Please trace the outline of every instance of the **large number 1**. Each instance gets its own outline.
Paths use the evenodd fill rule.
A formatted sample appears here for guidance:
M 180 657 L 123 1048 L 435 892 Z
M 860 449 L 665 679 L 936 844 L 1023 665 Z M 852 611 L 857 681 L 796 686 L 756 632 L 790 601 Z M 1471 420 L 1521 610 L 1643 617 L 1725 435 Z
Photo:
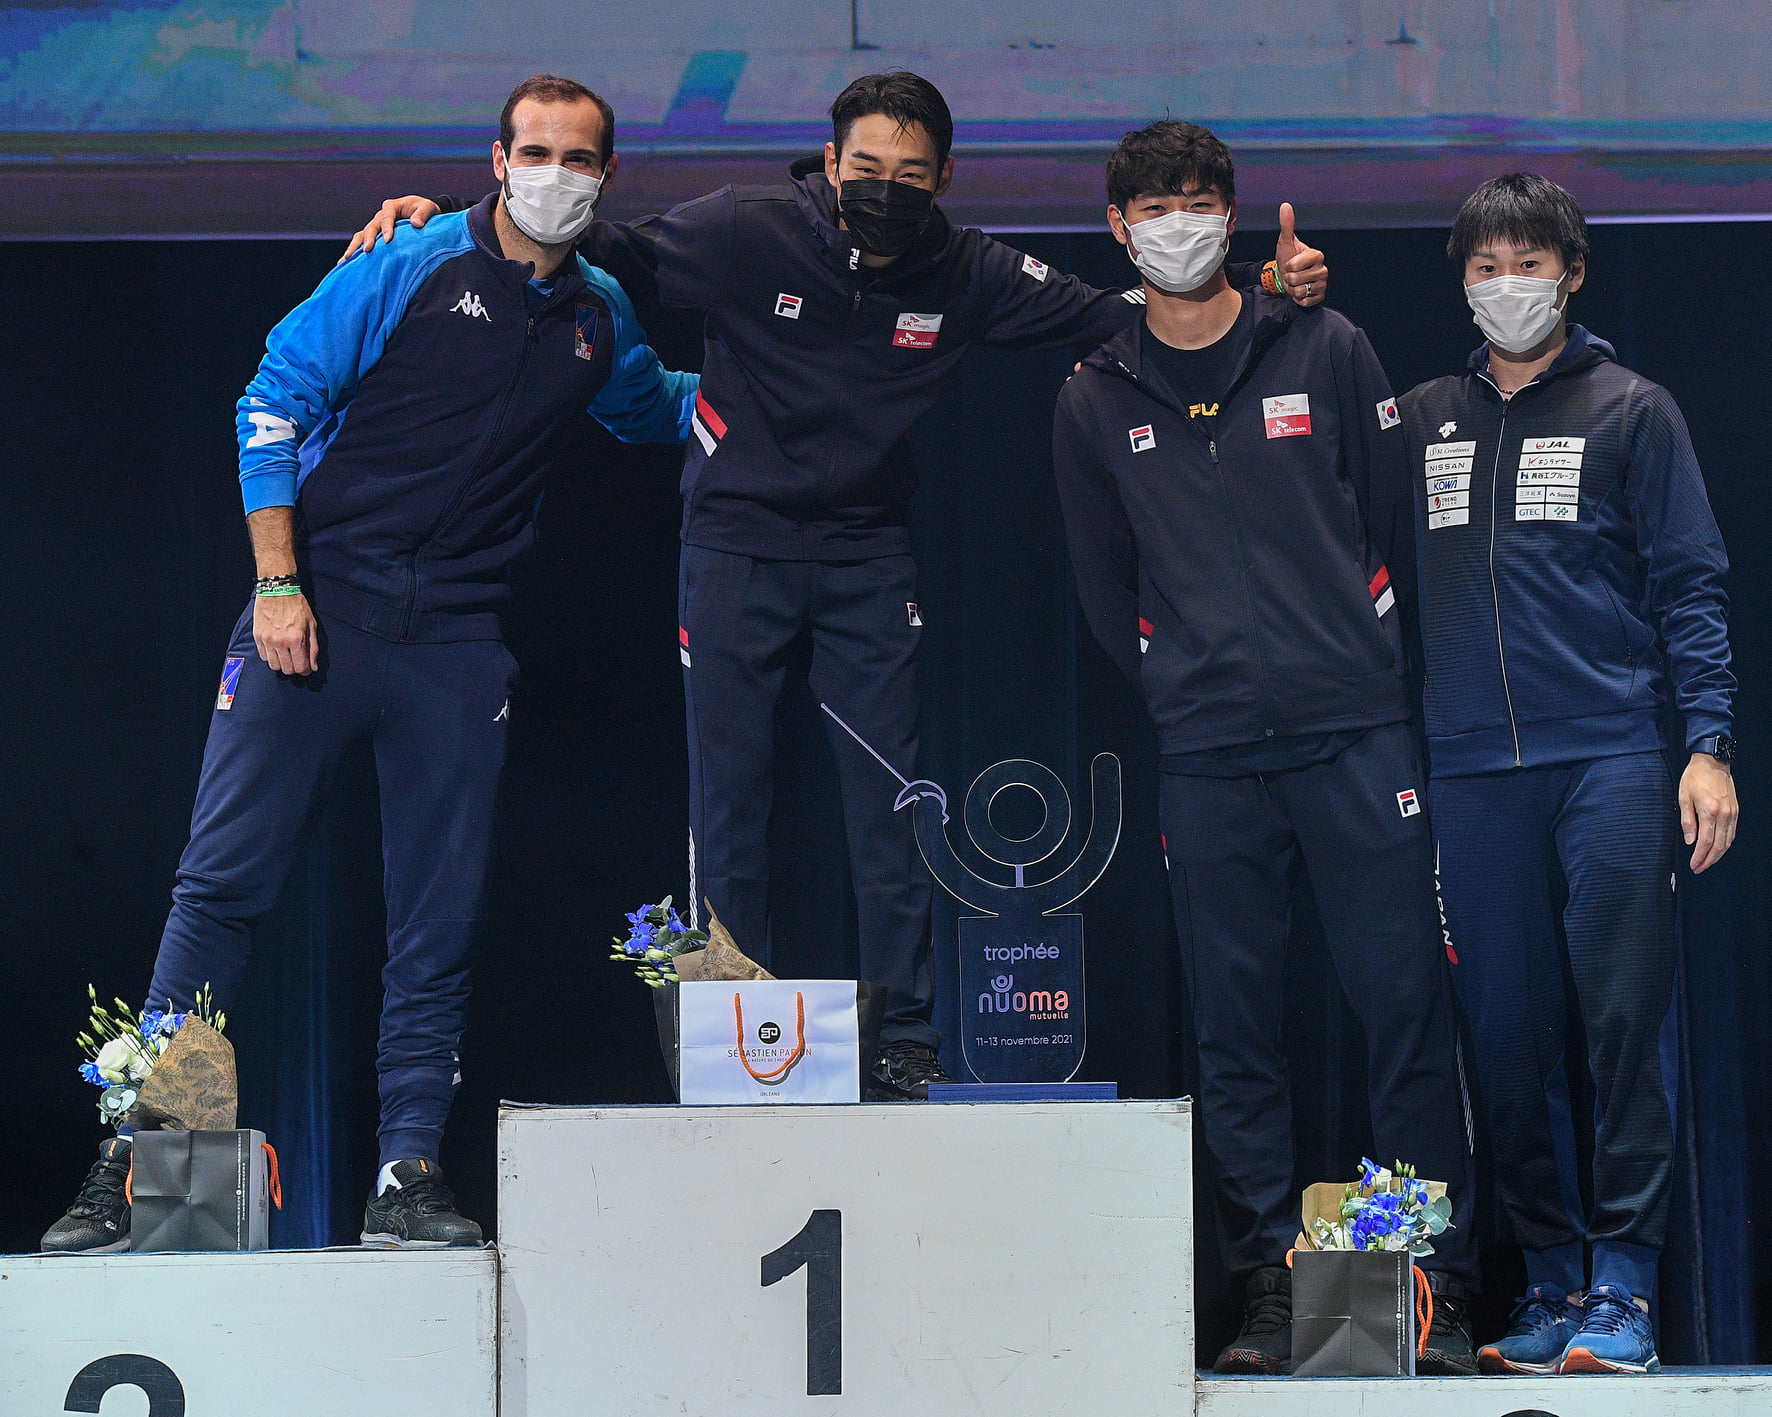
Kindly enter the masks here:
M 806 1223 L 794 1237 L 761 1259 L 761 1285 L 767 1287 L 806 1267 L 806 1391 L 808 1395 L 839 1395 L 842 1391 L 842 1218 L 840 1209 L 814 1210 Z

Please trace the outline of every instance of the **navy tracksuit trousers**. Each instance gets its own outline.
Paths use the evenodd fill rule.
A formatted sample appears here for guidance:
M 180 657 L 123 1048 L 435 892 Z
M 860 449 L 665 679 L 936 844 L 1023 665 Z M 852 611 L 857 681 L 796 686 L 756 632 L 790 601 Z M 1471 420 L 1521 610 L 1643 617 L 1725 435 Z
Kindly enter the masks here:
M 1205 1144 L 1213 1160 L 1227 1235 L 1226 1267 L 1234 1274 L 1283 1264 L 1301 1226 L 1293 1141 L 1291 1092 L 1281 1034 L 1291 905 L 1288 873 L 1301 862 L 1314 890 L 1334 969 L 1366 1033 L 1370 1108 L 1379 1162 L 1413 1164 L 1421 1178 L 1446 1182 L 1453 1202 L 1453 1223 L 1424 1264 L 1475 1284 L 1473 1169 L 1468 1114 L 1458 1059 L 1455 1017 L 1433 883 L 1433 846 L 1425 813 L 1415 810 L 1425 781 L 1412 729 L 1402 723 L 1371 729 L 1332 760 L 1282 773 L 1228 778 L 1161 775 L 1159 804 L 1175 912 L 1199 1049 L 1201 1118 Z
M 381 1160 L 435 1158 L 458 1080 L 458 1050 L 469 990 L 469 954 L 482 917 L 515 662 L 501 642 L 391 643 L 322 614 L 321 670 L 303 679 L 276 674 L 257 656 L 249 606 L 227 648 L 232 703 L 213 712 L 192 823 L 148 995 L 150 1006 L 186 1009 L 204 983 L 212 984 L 217 1008 L 232 1011 L 255 927 L 272 909 L 321 809 L 343 752 L 357 738 L 373 741 L 380 791 L 388 945 L 378 1062 Z
M 685 544 L 682 549 L 679 602 L 688 732 L 693 890 L 709 903 L 740 947 L 765 966 L 769 959 L 768 827 L 774 794 L 774 719 L 793 642 L 803 633 L 811 635 L 810 688 L 906 779 L 914 779 L 918 747 L 916 567 L 909 554 L 846 562 L 764 560 Z M 931 1022 L 933 983 L 930 941 L 931 880 L 916 845 L 910 811 L 893 811 L 901 783 L 847 734 L 826 719 L 838 771 L 859 927 L 860 973 L 889 990 L 881 1042 L 940 1043 Z
M 1659 1041 L 1675 980 L 1675 796 L 1660 753 L 1636 753 L 1567 764 L 1434 779 L 1432 801 L 1442 892 L 1456 962 L 1452 973 L 1472 1031 L 1477 1079 L 1495 1156 L 1499 1199 L 1527 1259 L 1529 1283 L 1583 1291 L 1583 1240 L 1593 1243 L 1593 1284 L 1615 1284 L 1646 1300 L 1654 1295 L 1656 1264 L 1666 1233 L 1674 1142 L 1673 1117 L 1662 1074 Z M 1565 1006 L 1563 955 L 1565 950 L 1586 1037 L 1595 1095 L 1592 1215 L 1581 1215 L 1564 1068 Z

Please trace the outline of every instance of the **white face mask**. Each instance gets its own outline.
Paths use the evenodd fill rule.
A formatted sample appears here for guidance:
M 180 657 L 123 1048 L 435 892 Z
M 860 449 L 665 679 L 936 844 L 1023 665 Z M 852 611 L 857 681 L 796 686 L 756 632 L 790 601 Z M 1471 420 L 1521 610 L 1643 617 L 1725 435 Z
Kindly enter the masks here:
M 520 231 L 538 244 L 549 246 L 574 242 L 591 223 L 603 178 L 585 175 L 557 165 L 519 166 L 507 164 L 505 196 L 506 209 Z
M 1204 284 L 1222 264 L 1228 249 L 1228 216 L 1176 211 L 1129 226 L 1129 255 L 1145 279 L 1160 290 L 1173 294 L 1187 294 Z
M 1531 350 L 1546 338 L 1563 319 L 1562 281 L 1518 275 L 1501 275 L 1464 288 L 1476 322 L 1492 346 L 1516 355 Z

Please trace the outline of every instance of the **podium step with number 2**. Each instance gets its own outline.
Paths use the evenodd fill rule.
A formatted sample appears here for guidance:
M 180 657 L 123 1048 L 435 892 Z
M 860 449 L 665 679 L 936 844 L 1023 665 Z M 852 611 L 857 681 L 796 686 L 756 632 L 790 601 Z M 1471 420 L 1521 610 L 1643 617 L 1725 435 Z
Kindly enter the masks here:
M 987 1417 L 1154 1417 L 1192 1410 L 1191 1109 L 1184 1101 L 1071 1104 L 571 1108 L 507 1106 L 500 1114 L 501 1417 L 578 1417 L 585 1413 L 835 1414 L 858 1417 L 967 1413 Z

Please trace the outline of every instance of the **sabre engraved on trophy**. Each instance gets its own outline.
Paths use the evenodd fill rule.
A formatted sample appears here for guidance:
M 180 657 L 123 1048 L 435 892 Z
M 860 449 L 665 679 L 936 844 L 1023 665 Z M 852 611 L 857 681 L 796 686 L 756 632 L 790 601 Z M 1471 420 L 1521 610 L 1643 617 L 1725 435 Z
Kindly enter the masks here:
M 1114 856 L 1121 827 L 1121 777 L 1117 757 L 1099 753 L 1091 764 L 1092 796 L 1089 833 L 1071 864 L 1031 883 L 1027 871 L 1052 857 L 1069 837 L 1072 820 L 1071 798 L 1055 773 L 1029 760 L 1007 760 L 985 770 L 973 781 L 961 810 L 968 836 L 981 855 L 1013 870 L 1013 881 L 1005 884 L 980 876 L 958 857 L 947 835 L 948 799 L 938 783 L 908 779 L 823 703 L 819 706 L 902 785 L 893 810 L 910 807 L 918 846 L 932 875 L 955 899 L 984 914 L 958 917 L 963 1058 L 973 1077 L 986 1082 L 1063 1082 L 1079 1068 L 1086 1043 L 1082 916 L 1060 913 L 1097 882 Z M 1045 810 L 1040 825 L 1026 837 L 1009 838 L 991 822 L 991 808 L 1000 794 L 1013 786 L 1034 791 Z

